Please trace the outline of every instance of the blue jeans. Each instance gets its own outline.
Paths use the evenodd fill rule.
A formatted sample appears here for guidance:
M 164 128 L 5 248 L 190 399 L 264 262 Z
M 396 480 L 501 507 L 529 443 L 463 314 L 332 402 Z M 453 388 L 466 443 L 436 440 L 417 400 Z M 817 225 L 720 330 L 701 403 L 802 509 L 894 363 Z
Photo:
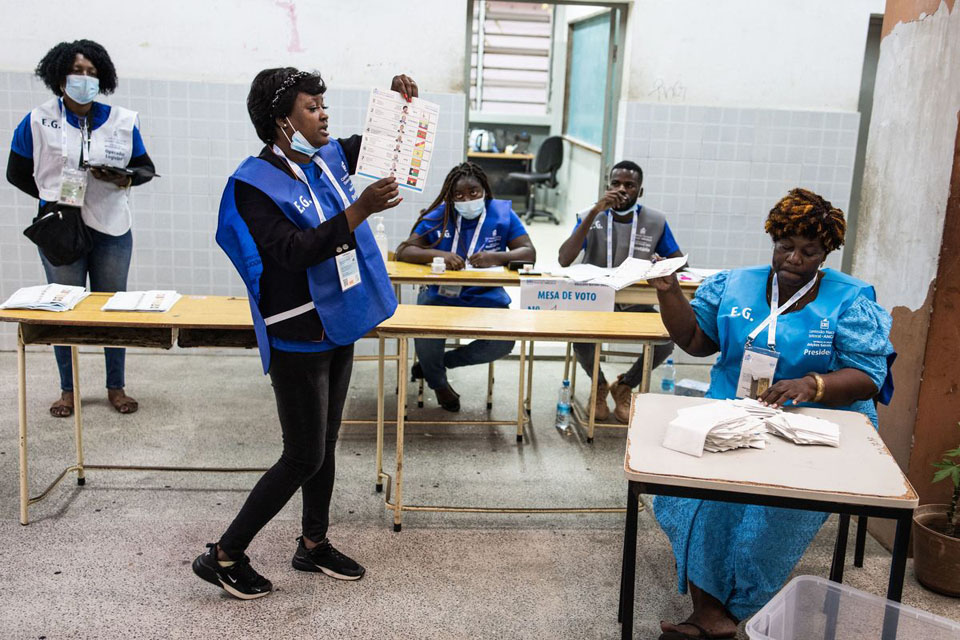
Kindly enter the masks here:
M 85 256 L 68 265 L 54 266 L 40 253 L 41 260 L 49 283 L 77 286 L 86 286 L 89 274 L 90 290 L 98 292 L 113 292 L 126 290 L 128 274 L 132 251 L 132 231 L 120 236 L 113 236 L 89 229 L 93 244 L 91 251 Z M 125 348 L 105 348 L 106 384 L 107 389 L 122 389 L 125 385 L 124 374 Z M 61 389 L 68 392 L 73 390 L 72 364 L 69 347 L 57 346 L 54 350 L 59 370 Z
M 515 343 L 512 341 L 476 340 L 450 351 L 445 351 L 445 339 L 426 339 L 416 338 L 415 343 L 415 350 L 427 384 L 432 390 L 448 386 L 446 370 L 469 365 L 488 363 L 504 357 L 512 351 Z M 425 289 L 418 297 L 418 304 L 431 304 L 439 306 L 443 303 L 428 300 Z

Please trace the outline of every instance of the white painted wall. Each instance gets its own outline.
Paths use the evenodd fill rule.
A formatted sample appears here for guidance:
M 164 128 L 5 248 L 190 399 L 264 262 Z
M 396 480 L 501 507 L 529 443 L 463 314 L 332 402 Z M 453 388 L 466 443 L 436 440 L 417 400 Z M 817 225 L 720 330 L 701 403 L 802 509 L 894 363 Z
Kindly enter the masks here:
M 861 211 L 852 273 L 876 286 L 879 301 L 886 307 L 904 306 L 913 312 L 922 306 L 936 275 L 945 216 L 960 100 L 960 13 L 960 6 L 950 13 L 943 2 L 936 13 L 921 20 L 898 24 L 881 42 L 874 101 L 864 173 Z M 942 60 L 944 64 L 930 64 L 931 58 Z
M 260 69 L 287 65 L 319 70 L 333 87 L 384 86 L 395 73 L 407 73 L 414 77 L 426 92 L 451 93 L 463 91 L 463 77 L 466 0 L 418 0 L 415 6 L 390 0 L 365 0 L 358 2 L 275 0 L 166 0 L 161 3 L 91 0 L 81 3 L 53 0 L 40 5 L 9 0 L 0 0 L 5 34 L 0 41 L 0 71 L 32 71 L 45 52 L 59 41 L 86 38 L 98 41 L 108 49 L 121 77 L 248 83 Z M 436 26 L 411 46 L 408 27 L 412 18 Z
M 883 14 L 885 0 L 723 0 L 635 0 L 630 12 L 627 51 L 626 100 L 716 106 L 857 111 L 862 63 L 870 13 Z

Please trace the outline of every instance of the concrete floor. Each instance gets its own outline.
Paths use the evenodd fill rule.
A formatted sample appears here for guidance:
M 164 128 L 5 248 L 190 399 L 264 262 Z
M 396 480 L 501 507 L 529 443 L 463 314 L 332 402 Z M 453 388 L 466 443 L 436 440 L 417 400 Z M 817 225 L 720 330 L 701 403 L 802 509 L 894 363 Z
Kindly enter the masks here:
M 616 616 L 623 515 L 554 515 L 406 513 L 402 534 L 392 532 L 392 517 L 375 491 L 375 442 L 373 425 L 346 425 L 342 432 L 330 538 L 367 567 L 365 579 L 352 584 L 294 571 L 289 565 L 298 532 L 299 496 L 262 532 L 248 551 L 258 569 L 272 580 L 278 592 L 255 602 L 236 601 L 195 577 L 188 566 L 206 542 L 217 539 L 257 479 L 255 474 L 148 473 L 88 471 L 86 487 L 77 487 L 72 477 L 31 510 L 32 525 L 18 525 L 16 359 L 13 353 L 0 353 L 0 590 L 0 634 L 4 638 L 501 638 L 618 638 Z M 142 403 L 139 413 L 121 417 L 108 406 L 102 389 L 103 361 L 99 354 L 81 354 L 82 381 L 91 396 L 84 406 L 87 463 L 269 466 L 279 453 L 279 431 L 271 390 L 252 355 L 128 354 L 128 391 Z M 518 445 L 511 427 L 414 427 L 406 438 L 406 501 L 456 505 L 549 506 L 624 506 L 626 486 L 621 471 L 625 433 L 620 429 L 600 430 L 593 444 L 559 434 L 551 425 L 561 362 L 537 363 L 532 430 L 526 443 Z M 34 494 L 73 459 L 73 420 L 52 419 L 46 409 L 57 393 L 53 355 L 41 351 L 27 353 L 31 488 Z M 641 513 L 635 638 L 657 638 L 659 620 L 685 617 L 689 602 L 676 593 L 673 559 L 666 539 L 647 512 Z M 847 583 L 873 593 L 885 594 L 889 554 L 870 539 L 864 569 L 847 568 Z M 375 417 L 375 363 L 357 363 L 346 416 Z M 463 395 L 465 416 L 483 417 L 484 366 L 452 373 L 451 382 Z M 960 620 L 960 602 L 926 592 L 916 583 L 909 565 L 904 602 L 941 615 Z M 798 574 L 827 575 L 835 530 L 832 518 L 796 569 Z M 509 419 L 515 403 L 516 361 L 498 363 L 494 417 Z M 424 410 L 411 409 L 411 419 L 441 415 L 431 394 Z M 706 377 L 705 369 L 680 369 L 677 377 Z M 386 461 L 394 459 L 393 430 L 388 427 Z M 611 374 L 627 367 L 606 364 Z

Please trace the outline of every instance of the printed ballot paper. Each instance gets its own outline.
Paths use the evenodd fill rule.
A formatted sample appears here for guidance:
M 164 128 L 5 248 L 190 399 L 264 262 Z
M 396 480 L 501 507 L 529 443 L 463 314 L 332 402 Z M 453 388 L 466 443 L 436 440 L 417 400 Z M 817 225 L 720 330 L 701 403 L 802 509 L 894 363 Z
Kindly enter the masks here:
M 82 300 L 90 294 L 84 287 L 55 284 L 51 284 L 20 288 L 1 305 L 0 309 L 23 309 L 62 312 L 71 310 Z
M 607 269 L 589 264 L 578 264 L 552 271 L 553 275 L 564 276 L 576 282 L 586 282 L 608 286 L 618 291 L 632 284 L 654 278 L 668 276 L 681 268 L 687 263 L 687 256 L 681 256 L 676 258 L 660 260 L 656 262 L 628 257 L 617 268 Z
M 100 310 L 104 311 L 165 312 L 171 309 L 182 296 L 175 291 L 171 290 L 152 290 L 148 291 L 127 291 L 115 293 Z
M 375 88 L 370 96 L 357 169 L 357 175 L 375 180 L 395 175 L 399 186 L 421 193 L 424 189 L 435 144 L 439 111 L 438 105 L 415 97 L 409 103 L 397 92 Z

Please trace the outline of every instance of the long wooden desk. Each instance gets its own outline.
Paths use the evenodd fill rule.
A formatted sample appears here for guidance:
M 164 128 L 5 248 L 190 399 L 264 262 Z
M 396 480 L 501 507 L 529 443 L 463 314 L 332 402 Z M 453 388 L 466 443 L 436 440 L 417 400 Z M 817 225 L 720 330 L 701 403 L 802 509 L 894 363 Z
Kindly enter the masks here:
M 912 514 L 919 498 L 866 416 L 848 411 L 803 408 L 796 411 L 840 424 L 840 447 L 798 446 L 772 435 L 764 450 L 742 449 L 719 454 L 707 453 L 700 459 L 662 447 L 665 430 L 679 408 L 705 403 L 713 400 L 639 393 L 633 400 L 623 470 L 629 484 L 620 595 L 620 617 L 623 638 L 632 638 L 637 526 L 640 493 L 838 513 L 842 516 L 830 579 L 841 582 L 850 515 L 891 518 L 897 521 L 887 598 L 899 602 L 902 590 Z
M 398 339 L 400 370 L 406 371 L 409 339 L 453 337 L 468 339 L 521 340 L 517 430 L 518 439 L 522 438 L 524 422 L 523 400 L 525 352 L 524 343 L 530 341 L 592 342 L 596 348 L 591 403 L 596 393 L 600 345 L 604 343 L 633 343 L 664 340 L 668 335 L 658 313 L 633 313 L 566 311 L 541 311 L 400 305 L 396 314 L 378 327 L 380 366 L 383 370 L 384 339 Z M 383 379 L 381 374 L 378 397 L 377 490 L 386 482 L 385 505 L 394 511 L 394 531 L 401 531 L 403 510 L 487 512 L 522 512 L 526 509 L 497 509 L 493 508 L 403 505 L 404 407 L 406 392 L 406 375 L 400 377 L 397 405 L 395 496 L 391 503 L 391 477 L 382 470 L 382 453 L 384 400 Z M 552 508 L 535 510 L 541 512 L 617 511 L 617 508 Z M 646 349 L 648 364 L 651 350 Z
M 455 271 L 449 270 L 442 274 L 432 274 L 430 266 L 388 260 L 386 264 L 388 275 L 395 286 L 404 285 L 443 285 L 464 286 L 521 287 L 521 280 L 528 278 L 557 279 L 557 276 L 523 276 L 518 272 L 505 269 L 501 272 L 461 270 Z M 638 283 L 616 292 L 616 302 L 622 304 L 657 304 L 657 297 L 655 289 L 647 283 Z M 693 297 L 699 285 L 698 283 L 680 283 L 685 296 L 689 298 Z

